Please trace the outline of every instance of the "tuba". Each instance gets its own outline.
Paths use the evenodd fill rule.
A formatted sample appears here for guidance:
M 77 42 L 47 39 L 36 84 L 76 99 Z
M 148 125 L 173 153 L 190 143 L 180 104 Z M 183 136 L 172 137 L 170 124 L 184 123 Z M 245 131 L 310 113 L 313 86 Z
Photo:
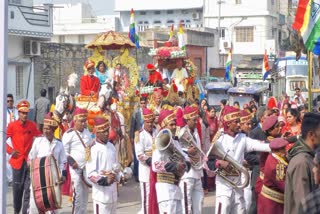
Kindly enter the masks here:
M 222 137 L 223 132 L 219 131 L 218 131 L 214 137 L 211 143 L 210 149 L 209 149 L 207 154 L 208 156 L 211 154 L 215 155 L 217 157 L 222 160 L 228 161 L 230 165 L 230 170 L 221 169 L 217 169 L 216 168 L 215 173 L 219 175 L 232 186 L 235 188 L 240 189 L 244 188 L 248 186 L 250 177 L 247 169 L 231 157 L 228 153 L 223 151 L 216 142 L 220 137 L 221 135 Z M 235 181 L 227 177 L 230 175 L 236 177 L 238 178 Z M 245 175 L 244 176 L 244 180 L 242 183 L 241 178 L 241 174 Z
M 176 148 L 173 142 L 172 134 L 170 130 L 168 129 L 163 129 L 161 130 L 160 130 L 155 139 L 155 143 L 156 147 L 161 153 L 165 153 L 168 158 L 173 162 L 182 162 L 186 164 L 187 166 L 186 161 L 184 155 Z M 181 172 L 179 172 L 176 174 L 180 177 L 184 174 L 185 170 Z
M 192 146 L 196 148 L 197 150 L 196 154 L 191 156 L 189 153 L 189 157 L 191 161 L 191 166 L 198 170 L 202 169 L 203 165 L 202 162 L 202 158 L 206 156 L 206 155 L 198 146 L 196 141 L 190 132 L 188 128 L 184 127 L 185 128 L 180 129 L 178 137 L 181 145 L 183 149 L 184 148 L 187 149 Z

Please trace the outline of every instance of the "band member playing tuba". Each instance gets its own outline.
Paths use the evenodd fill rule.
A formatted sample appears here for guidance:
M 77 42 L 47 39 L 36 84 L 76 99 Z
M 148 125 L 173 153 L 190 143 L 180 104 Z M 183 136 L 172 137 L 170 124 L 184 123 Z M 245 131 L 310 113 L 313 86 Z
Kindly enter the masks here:
M 178 141 L 173 139 L 172 137 L 175 136 L 176 126 L 176 117 L 174 111 L 165 109 L 160 111 L 159 120 L 158 122 L 162 130 L 158 134 L 155 141 L 157 147 L 152 156 L 152 170 L 157 173 L 156 192 L 159 210 L 159 213 L 178 214 L 182 214 L 182 206 L 181 202 L 182 198 L 182 194 L 178 184 L 179 184 L 181 177 L 187 169 L 187 161 L 186 163 L 187 156 L 183 152 L 181 147 Z
M 67 159 L 64 148 L 62 142 L 54 137 L 54 132 L 58 125 L 57 121 L 53 117 L 52 111 L 45 115 L 44 121 L 43 132 L 44 136 L 40 137 L 37 137 L 34 141 L 28 157 L 29 161 L 31 161 L 37 158 L 44 157 L 52 154 L 57 162 L 57 164 L 62 175 L 61 180 L 63 183 L 66 179 L 66 167 Z M 42 213 L 37 207 L 36 205 L 32 187 L 31 184 L 30 193 L 31 191 L 29 214 L 36 213 Z
M 86 109 L 76 108 L 73 115 L 74 127 L 73 129 L 70 129 L 63 135 L 62 140 L 67 157 L 70 169 L 70 173 L 73 186 L 73 209 L 75 214 L 87 213 L 88 196 L 89 192 L 89 188 L 85 182 L 84 183 L 83 173 L 86 163 L 90 158 L 90 148 L 93 142 L 91 134 L 87 128 L 85 128 L 87 123 L 87 116 L 88 114 Z
M 183 196 L 182 204 L 184 213 L 190 213 L 197 214 L 202 212 L 202 207 L 204 194 L 203 191 L 201 179 L 203 172 L 201 165 L 202 165 L 202 161 L 199 149 L 201 145 L 200 142 L 200 138 L 196 126 L 198 118 L 198 107 L 186 106 L 184 110 L 184 119 L 187 125 L 182 128 L 179 132 L 179 139 L 180 143 L 185 140 L 181 138 L 187 133 L 187 138 L 191 139 L 195 143 L 191 143 L 189 147 L 183 147 L 183 150 L 187 153 L 191 163 L 191 167 L 189 171 L 184 174 L 181 179 L 180 186 Z M 196 167 L 199 163 L 200 167 Z
M 87 174 L 88 178 L 93 182 L 92 189 L 93 209 L 95 214 L 103 213 L 108 214 L 112 214 L 116 213 L 118 195 L 117 194 L 116 175 L 112 173 L 113 165 L 117 163 L 117 152 L 115 146 L 108 140 L 109 136 L 109 131 L 110 125 L 109 121 L 106 117 L 102 116 L 98 116 L 94 118 L 94 125 L 96 133 L 96 143 L 92 146 L 91 151 L 91 160 L 86 164 Z
M 241 115 L 240 110 L 231 106 L 225 106 L 224 113 L 222 118 L 225 134 L 221 134 L 218 139 L 214 138 L 212 143 L 221 149 L 225 154 L 233 158 L 237 165 L 241 166 L 244 159 L 244 152 L 255 151 L 270 152 L 269 144 L 265 144 L 260 141 L 249 138 L 244 134 L 240 133 L 240 119 Z M 225 169 L 225 174 L 224 175 L 217 173 L 216 180 L 216 204 L 215 213 L 246 213 L 245 203 L 243 193 L 243 189 L 239 189 L 234 185 L 230 184 L 230 181 L 242 181 L 238 173 L 234 173 L 235 170 L 230 170 L 232 164 L 224 160 L 215 160 L 213 164 L 208 163 L 208 165 L 211 170 L 218 169 Z M 247 183 L 249 179 L 248 172 L 247 174 L 248 178 Z
M 135 150 L 137 158 L 139 162 L 139 177 L 141 194 L 142 204 L 142 209 L 139 213 L 147 214 L 149 203 L 149 196 L 150 188 L 149 184 L 150 174 L 150 170 L 152 155 L 152 145 L 157 132 L 153 125 L 154 125 L 154 120 L 155 118 L 153 113 L 149 108 L 145 108 L 142 110 L 144 122 L 143 128 L 140 131 L 139 136 L 135 143 Z

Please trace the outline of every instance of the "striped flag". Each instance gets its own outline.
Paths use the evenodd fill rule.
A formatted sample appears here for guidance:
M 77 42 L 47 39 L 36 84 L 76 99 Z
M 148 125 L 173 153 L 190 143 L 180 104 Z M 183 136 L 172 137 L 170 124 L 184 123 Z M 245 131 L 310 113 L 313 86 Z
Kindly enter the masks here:
M 136 47 L 136 48 L 140 48 L 139 41 L 139 37 L 137 33 L 136 34 L 135 25 L 134 15 L 134 11 L 135 10 L 131 9 L 130 16 L 130 20 L 129 35 L 130 40 L 134 43 L 135 43 Z
M 267 79 L 269 74 L 270 74 L 270 70 L 268 62 L 267 50 L 265 50 L 265 54 L 264 55 L 262 68 L 263 80 L 266 80 Z
M 303 39 L 305 47 L 310 51 L 317 55 L 320 55 L 320 9 L 319 11 L 320 5 L 320 0 L 299 0 L 299 2 L 296 14 L 294 23 L 293 23 L 292 27 L 300 33 Z
M 226 69 L 225 74 L 226 81 L 230 81 L 231 77 L 232 63 L 232 50 L 231 48 L 228 54 L 226 65 Z
M 180 20 L 180 22 L 178 36 L 178 45 L 182 50 L 186 50 L 185 49 L 184 33 L 182 23 Z

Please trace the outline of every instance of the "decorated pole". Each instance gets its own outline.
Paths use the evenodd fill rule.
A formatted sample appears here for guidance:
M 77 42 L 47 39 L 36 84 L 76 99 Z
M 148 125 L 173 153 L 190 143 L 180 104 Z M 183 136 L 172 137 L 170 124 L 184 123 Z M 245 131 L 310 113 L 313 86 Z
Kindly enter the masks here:
M 307 55 L 308 57 L 308 111 L 311 112 L 312 108 L 312 66 L 313 60 L 312 55 L 313 55 L 311 51 L 308 51 Z

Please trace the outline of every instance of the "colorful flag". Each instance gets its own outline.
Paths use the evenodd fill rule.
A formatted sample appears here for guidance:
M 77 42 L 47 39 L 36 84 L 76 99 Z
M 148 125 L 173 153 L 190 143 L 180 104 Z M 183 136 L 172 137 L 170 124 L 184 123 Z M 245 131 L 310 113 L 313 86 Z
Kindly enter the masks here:
M 320 4 L 320 0 L 299 0 L 299 2 L 296 14 L 294 23 L 293 23 L 292 27 L 300 33 L 303 39 L 305 47 L 310 51 L 317 55 L 320 55 L 320 27 L 319 29 L 320 23 L 320 9 L 319 11 Z
M 178 46 L 183 50 L 185 50 L 184 33 L 182 23 L 180 20 L 180 23 L 178 35 Z
M 134 43 L 135 43 L 137 49 L 138 48 L 140 47 L 139 44 L 139 37 L 137 33 L 136 34 L 135 26 L 134 15 L 134 11 L 135 10 L 131 9 L 130 18 L 129 36 L 130 40 Z
M 230 81 L 231 77 L 232 65 L 232 50 L 231 48 L 228 54 L 226 65 L 226 70 L 225 75 L 226 81 Z
M 264 55 L 262 68 L 263 80 L 266 80 L 267 79 L 269 74 L 270 74 L 270 70 L 268 62 L 268 59 L 267 50 L 265 50 L 265 54 Z

